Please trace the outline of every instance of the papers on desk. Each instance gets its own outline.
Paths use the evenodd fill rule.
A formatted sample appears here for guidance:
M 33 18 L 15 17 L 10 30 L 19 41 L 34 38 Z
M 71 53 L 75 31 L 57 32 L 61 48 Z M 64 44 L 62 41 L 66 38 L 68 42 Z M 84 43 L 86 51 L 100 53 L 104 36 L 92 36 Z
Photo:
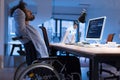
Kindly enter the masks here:
M 64 43 L 67 45 L 76 45 L 76 43 Z
M 101 47 L 113 48 L 120 47 L 120 44 L 116 44 L 116 42 L 109 42 L 106 44 L 94 43 L 90 43 L 92 44 L 85 42 L 79 42 L 75 43 L 64 43 L 67 45 L 76 45 L 77 46 L 90 48 Z
M 84 47 L 92 48 L 99 47 L 106 47 L 113 48 L 120 47 L 120 44 L 116 44 L 116 42 L 109 42 L 106 44 L 102 44 L 96 43 L 88 44 L 90 43 L 85 44 L 81 42 L 76 43 L 77 46 Z
M 96 44 L 81 44 L 83 45 L 79 44 L 78 46 L 80 46 L 90 48 L 100 47 L 100 45 Z
M 89 43 L 83 42 L 79 42 L 75 44 L 78 46 L 83 47 L 96 47 L 96 45 L 93 45 Z
M 107 47 L 116 48 L 116 47 L 120 47 L 120 44 L 116 44 L 116 42 L 107 42 L 109 43 L 105 44 Z

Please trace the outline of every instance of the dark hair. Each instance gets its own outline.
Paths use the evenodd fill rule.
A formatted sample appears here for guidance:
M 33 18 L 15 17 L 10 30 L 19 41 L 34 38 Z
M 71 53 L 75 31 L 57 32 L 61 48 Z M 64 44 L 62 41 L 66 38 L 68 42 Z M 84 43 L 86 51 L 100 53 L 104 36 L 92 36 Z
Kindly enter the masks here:
M 78 25 L 78 21 L 74 21 L 73 25 Z
M 23 0 L 20 0 L 18 5 L 17 5 L 10 9 L 10 16 L 12 17 L 14 12 L 17 8 L 21 9 L 23 12 L 25 8 L 26 4 L 27 5 L 24 1 L 23 3 Z

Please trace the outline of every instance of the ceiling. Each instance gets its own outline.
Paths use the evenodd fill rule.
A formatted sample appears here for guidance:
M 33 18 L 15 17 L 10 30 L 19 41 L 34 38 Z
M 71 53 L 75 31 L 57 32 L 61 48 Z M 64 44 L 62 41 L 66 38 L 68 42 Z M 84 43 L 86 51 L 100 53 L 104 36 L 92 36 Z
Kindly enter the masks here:
M 53 0 L 52 2 L 53 6 L 53 10 L 52 8 L 53 12 L 52 10 L 53 18 L 64 19 L 68 19 L 68 18 L 72 20 L 75 19 L 77 19 L 83 9 L 86 9 L 87 10 L 90 5 L 89 3 L 81 2 L 81 0 Z
M 63 12 L 60 10 L 64 10 L 66 13 L 67 10 L 71 10 L 68 12 L 73 11 L 75 11 L 72 9 L 79 10 L 79 12 L 84 9 L 88 10 L 88 8 L 93 8 L 94 10 L 94 8 L 98 9 L 102 8 L 106 9 L 104 8 L 109 9 L 115 9 L 119 8 L 120 2 L 120 0 L 51 0 L 53 8 L 53 13 L 59 12 Z M 34 0 L 23 0 L 29 2 L 31 4 L 35 5 Z M 19 0 L 16 0 L 17 3 Z M 9 0 L 12 1 L 14 0 Z M 44 2 L 43 4 L 45 4 Z
M 98 10 L 102 9 L 107 10 L 115 11 L 115 10 L 119 11 L 120 10 L 119 6 L 120 4 L 120 0 L 53 0 L 52 5 L 53 3 L 53 9 L 52 13 L 53 11 L 53 16 L 58 18 L 62 17 L 62 19 L 64 15 L 65 16 L 64 19 L 66 16 L 66 19 L 68 15 L 73 15 L 75 19 L 75 15 L 77 19 L 78 15 L 79 17 L 81 12 L 83 9 L 87 9 L 85 10 L 88 11 L 92 9 L 95 9 L 95 11 Z M 60 17 L 57 17 L 58 16 Z
M 96 9 L 97 10 L 102 9 L 106 10 L 110 9 L 111 11 L 118 10 L 116 11 L 120 10 L 119 6 L 120 2 L 120 0 L 51 0 L 52 6 L 52 17 L 54 18 L 65 19 L 72 18 L 70 19 L 75 19 L 79 17 L 81 12 L 82 12 L 84 8 L 87 12 L 88 11 L 92 9 Z M 25 0 L 23 1 L 27 1 L 31 4 L 35 5 L 34 0 Z M 39 3 L 42 4 L 46 4 L 47 0 L 46 2 L 44 1 L 46 3 Z M 37 8 L 34 8 L 35 11 Z M 10 0 L 12 1 L 14 0 Z
M 53 0 L 53 11 L 54 15 L 56 13 L 66 13 L 66 12 L 70 14 L 77 14 L 80 15 L 78 14 L 82 11 L 80 10 L 86 9 L 87 10 L 90 5 L 90 3 L 86 2 L 88 3 L 84 2 L 82 1 L 84 0 Z
M 114 8 L 119 7 L 120 1 L 120 0 L 53 0 L 53 5 L 56 6 L 60 6 L 73 7 L 84 7 L 89 6 L 98 8 L 96 7 L 105 7 L 109 6 L 111 8 L 112 7 L 116 7 Z
M 58 6 L 65 6 L 72 7 L 70 6 L 75 7 L 80 7 L 81 5 L 79 4 L 82 4 L 80 0 L 53 0 L 53 5 Z M 86 3 L 85 4 L 86 6 Z

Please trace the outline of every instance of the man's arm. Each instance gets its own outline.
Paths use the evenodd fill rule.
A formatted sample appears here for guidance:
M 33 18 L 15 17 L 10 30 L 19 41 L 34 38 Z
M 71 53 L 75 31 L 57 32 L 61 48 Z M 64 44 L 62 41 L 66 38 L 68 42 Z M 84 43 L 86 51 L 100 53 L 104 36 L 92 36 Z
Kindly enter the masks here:
M 66 32 L 63 38 L 62 43 L 65 43 L 66 40 L 70 41 L 69 40 L 68 38 L 69 32 L 70 31 L 66 31 Z
M 16 25 L 15 27 L 17 27 L 19 31 L 24 31 L 26 26 L 25 23 L 25 15 L 23 11 L 19 9 L 16 9 L 13 15 Z

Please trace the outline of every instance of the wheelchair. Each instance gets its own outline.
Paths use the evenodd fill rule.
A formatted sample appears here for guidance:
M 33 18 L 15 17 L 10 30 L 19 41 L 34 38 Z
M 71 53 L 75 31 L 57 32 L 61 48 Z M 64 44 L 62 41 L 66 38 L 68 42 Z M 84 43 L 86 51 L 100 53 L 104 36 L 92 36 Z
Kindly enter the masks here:
M 57 71 L 56 71 L 52 65 L 56 60 L 54 58 L 51 60 L 50 61 L 48 57 L 48 60 L 47 58 L 43 60 L 38 60 L 34 61 L 31 65 L 27 66 L 26 62 L 23 63 L 16 69 L 14 77 L 14 80 L 30 80 L 28 79 L 33 80 L 62 80 L 60 76 Z M 62 63 L 61 66 L 63 66 Z
M 61 58 L 61 56 L 59 57 L 41 58 L 41 59 L 34 61 L 31 65 L 27 66 L 26 62 L 25 62 L 18 66 L 15 72 L 14 79 L 15 80 L 81 80 L 81 77 L 79 72 L 76 72 L 68 73 L 67 69 L 66 64 L 63 63 L 59 60 L 62 60 L 62 58 L 66 58 L 65 56 Z M 72 58 L 76 58 L 77 57 L 71 56 Z
M 34 61 L 33 61 L 31 65 L 27 65 L 27 63 L 25 62 L 21 63 L 17 68 L 15 71 L 14 76 L 14 80 L 81 80 L 81 73 L 80 66 L 77 67 L 80 69 L 75 71 L 73 70 L 77 68 L 75 67 L 68 69 L 72 63 L 73 65 L 75 64 L 80 64 L 78 59 L 76 58 L 78 57 L 72 56 L 53 56 L 55 57 L 44 58 L 40 58 Z M 19 39 L 20 38 L 17 38 L 13 40 Z M 75 62 L 70 62 L 73 61 Z M 76 62 L 77 59 L 77 63 Z

